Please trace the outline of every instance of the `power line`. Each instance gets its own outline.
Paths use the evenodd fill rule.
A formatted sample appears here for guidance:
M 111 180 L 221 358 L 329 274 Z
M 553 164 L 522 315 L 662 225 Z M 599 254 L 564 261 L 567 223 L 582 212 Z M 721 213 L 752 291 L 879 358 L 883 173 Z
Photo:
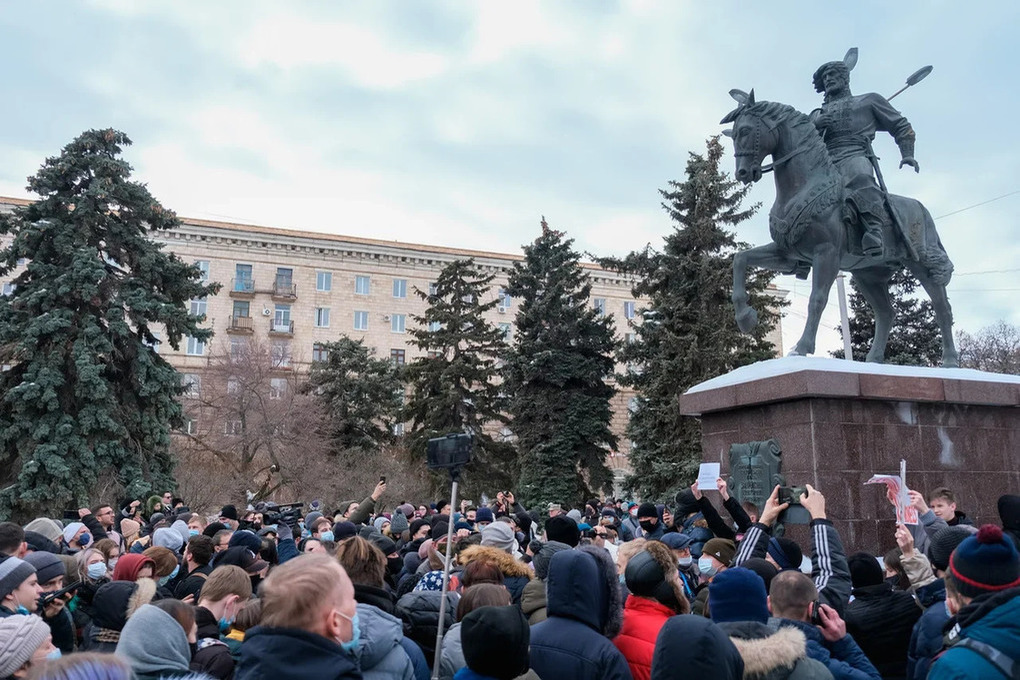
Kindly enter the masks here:
M 935 218 L 936 221 L 951 216 L 1003 199 L 1016 194 L 1020 193 L 1020 189 L 1018 189 L 985 201 L 950 212 Z

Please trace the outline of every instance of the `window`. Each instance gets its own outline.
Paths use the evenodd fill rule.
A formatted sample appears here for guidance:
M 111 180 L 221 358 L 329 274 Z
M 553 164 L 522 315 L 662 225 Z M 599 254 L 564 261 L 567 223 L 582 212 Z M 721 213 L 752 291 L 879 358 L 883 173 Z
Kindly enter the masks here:
M 3 283 L 2 294 L 4 296 L 12 296 L 16 288 L 15 284 L 9 282 Z
M 201 273 L 199 281 L 203 283 L 209 281 L 210 265 L 209 261 L 199 260 L 194 263 L 199 269 Z
M 629 319 L 633 319 L 635 315 L 635 301 L 625 301 L 623 306 L 625 318 Z
M 233 337 L 230 341 L 230 356 L 232 361 L 238 361 L 245 355 L 246 343 L 247 341 L 241 338 Z
M 316 271 L 316 290 L 320 292 L 327 292 L 331 291 L 332 283 L 332 272 L 324 271 Z
M 391 317 L 391 332 L 398 333 L 404 333 L 406 324 L 406 315 L 402 314 L 393 314 Z
M 354 330 L 358 330 L 367 331 L 369 322 L 369 313 L 366 311 L 354 311 Z
M 224 434 L 228 436 L 240 436 L 243 432 L 243 425 L 241 420 L 229 420 L 224 422 Z
M 16 266 L 19 267 L 23 267 L 27 265 L 28 259 L 29 258 L 22 257 L 17 259 Z
M 278 287 L 288 287 L 292 285 L 293 281 L 293 269 L 289 268 L 278 267 L 276 274 L 276 282 Z
M 271 350 L 271 356 L 273 367 L 289 367 L 291 364 L 291 356 L 289 348 L 289 343 L 285 341 L 274 341 Z
M 427 359 L 437 359 L 442 357 L 443 353 L 439 351 L 433 350 L 429 350 L 427 353 Z
M 287 383 L 286 379 L 282 378 L 272 378 L 270 382 L 269 398 L 272 400 L 277 400 L 282 399 L 285 393 L 286 393 Z
M 393 298 L 407 298 L 407 283 L 406 279 L 393 279 Z
M 328 352 L 323 343 L 314 343 L 312 350 L 312 362 L 324 362 L 328 360 Z
M 428 285 L 428 295 L 433 296 L 437 295 L 438 291 L 438 286 L 436 282 L 430 282 Z
M 401 349 L 391 349 L 390 354 L 391 361 L 396 365 L 400 366 L 405 364 L 406 354 L 405 350 Z
M 503 341 L 510 342 L 512 335 L 512 327 L 510 323 L 499 323 L 498 325 L 499 329 L 503 335 Z
M 429 322 L 428 327 L 429 332 L 436 332 L 441 330 L 442 326 L 441 322 L 437 321 Z
M 239 292 L 254 292 L 253 269 L 251 264 L 235 264 L 235 277 L 233 290 Z
M 201 392 L 201 379 L 199 375 L 187 373 L 182 375 L 182 384 L 185 388 L 184 395 L 190 397 L 199 397 Z
M 638 397 L 631 397 L 628 401 L 628 406 L 627 406 L 629 413 L 635 413 L 639 408 L 640 402 Z
M 205 342 L 194 337 L 188 335 L 186 345 L 186 354 L 193 356 L 204 356 L 205 350 Z
M 498 295 L 498 310 L 501 312 L 506 312 L 512 307 L 512 297 L 505 291 L 507 290 L 500 288 Z
M 190 435 L 194 435 L 198 434 L 198 422 L 196 418 L 190 417 L 186 417 L 182 430 L 186 433 Z
M 161 332 L 150 331 L 151 334 L 154 340 L 153 342 L 143 341 L 143 345 L 144 344 L 151 349 L 154 353 L 159 354 L 159 346 L 161 342 Z
M 370 276 L 356 276 L 355 285 L 355 293 L 361 295 L 370 295 Z
M 625 342 L 628 344 L 633 344 L 637 342 L 636 333 L 630 332 L 625 334 Z
M 315 327 L 322 328 L 328 328 L 330 325 L 330 308 L 319 307 L 315 309 Z
M 606 304 L 606 300 L 603 298 L 594 298 L 593 303 L 596 314 L 600 316 L 605 314 Z
M 291 306 L 284 304 L 277 304 L 274 311 L 273 330 L 277 332 L 292 332 L 291 317 Z
M 228 378 L 227 385 L 227 393 L 232 395 L 239 393 L 240 389 L 240 385 L 239 381 L 235 378 Z
M 499 435 L 499 441 L 506 442 L 513 441 L 514 435 L 512 431 L 508 427 L 504 427 L 499 430 L 498 437 Z
M 405 427 L 404 423 L 395 423 L 393 426 L 393 435 L 399 437 L 404 435 L 405 431 Z
M 207 302 L 206 298 L 190 299 L 190 315 L 198 317 L 205 317 L 207 312 Z

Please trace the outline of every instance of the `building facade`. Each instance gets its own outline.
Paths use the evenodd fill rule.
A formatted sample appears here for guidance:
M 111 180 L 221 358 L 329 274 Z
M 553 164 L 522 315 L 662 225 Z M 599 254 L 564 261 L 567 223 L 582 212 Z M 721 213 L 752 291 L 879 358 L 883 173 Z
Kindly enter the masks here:
M 415 360 L 420 354 L 408 333 L 428 305 L 414 291 L 427 292 L 443 267 L 453 260 L 472 258 L 478 271 L 495 276 L 489 295 L 499 303 L 489 314 L 489 321 L 503 330 L 512 341 L 518 302 L 503 293 L 509 271 L 522 255 L 377 240 L 313 232 L 184 218 L 180 228 L 153 236 L 181 258 L 198 264 L 207 280 L 222 284 L 218 295 L 191 301 L 191 313 L 206 315 L 205 325 L 216 333 L 208 344 L 186 339 L 177 351 L 164 344 L 157 350 L 188 379 L 199 379 L 215 358 L 236 353 L 249 339 L 257 338 L 271 348 L 273 360 L 282 370 L 306 373 L 312 362 L 323 357 L 321 345 L 343 335 L 362 340 L 380 357 L 387 357 L 399 364 Z M 632 279 L 588 263 L 583 264 L 592 282 L 591 304 L 602 313 L 613 316 L 620 341 L 628 341 L 640 316 L 640 301 L 631 296 Z M 621 389 L 614 399 L 612 428 L 619 438 L 619 449 L 610 453 L 607 463 L 619 480 L 628 472 L 629 442 L 624 433 L 634 392 Z M 0 198 L 0 210 L 7 211 L 28 201 Z M 777 327 L 774 346 L 783 347 Z

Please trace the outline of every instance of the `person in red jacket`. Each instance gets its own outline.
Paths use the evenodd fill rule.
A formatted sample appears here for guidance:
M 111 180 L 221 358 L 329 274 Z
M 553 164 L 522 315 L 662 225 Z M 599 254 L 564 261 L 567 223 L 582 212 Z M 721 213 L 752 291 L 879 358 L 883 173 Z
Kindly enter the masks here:
M 657 638 L 662 627 L 671 616 L 690 613 L 690 605 L 684 594 L 675 559 L 671 549 L 659 541 L 649 541 L 643 550 L 630 559 L 625 570 L 625 580 L 630 593 L 625 602 L 621 632 L 612 641 L 625 657 L 634 680 L 650 680 L 653 657 Z

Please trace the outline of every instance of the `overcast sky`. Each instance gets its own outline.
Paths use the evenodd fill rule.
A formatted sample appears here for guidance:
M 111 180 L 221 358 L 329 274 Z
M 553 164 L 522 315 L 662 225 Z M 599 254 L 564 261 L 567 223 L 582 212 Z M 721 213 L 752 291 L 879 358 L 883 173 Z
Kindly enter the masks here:
M 0 118 L 0 195 L 27 197 L 24 178 L 84 128 L 114 126 L 135 141 L 125 155 L 159 200 L 182 215 L 379 238 L 512 252 L 536 236 L 541 215 L 576 239 L 580 250 L 613 255 L 659 242 L 672 226 L 659 204 L 658 188 L 682 176 L 689 151 L 699 151 L 732 106 L 727 90 L 755 88 L 758 98 L 784 101 L 806 112 L 820 103 L 810 83 L 813 69 L 857 45 L 861 59 L 851 78 L 854 91 L 892 94 L 916 68 L 933 63 L 933 75 L 895 100 L 916 129 L 920 174 L 895 169 L 898 152 L 887 134 L 876 144 L 891 191 L 920 198 L 937 217 L 1020 189 L 1016 27 L 1020 24 L 1020 2 L 727 2 L 552 0 L 305 2 L 107 0 L 32 2 L 25 0 L 0 7 L 0 52 L 7 67 Z M 950 288 L 958 328 L 974 331 L 1001 318 L 1019 324 L 1020 240 L 1015 229 L 1020 193 L 936 221 L 957 272 Z M 766 204 L 761 214 L 739 227 L 739 237 L 757 245 L 768 241 L 767 212 L 773 198 L 771 179 L 756 185 L 751 197 Z M 794 307 L 784 325 L 787 348 L 797 340 L 807 285 L 784 276 L 778 284 L 793 291 Z M 820 340 L 824 348 L 838 344 L 834 295 Z

